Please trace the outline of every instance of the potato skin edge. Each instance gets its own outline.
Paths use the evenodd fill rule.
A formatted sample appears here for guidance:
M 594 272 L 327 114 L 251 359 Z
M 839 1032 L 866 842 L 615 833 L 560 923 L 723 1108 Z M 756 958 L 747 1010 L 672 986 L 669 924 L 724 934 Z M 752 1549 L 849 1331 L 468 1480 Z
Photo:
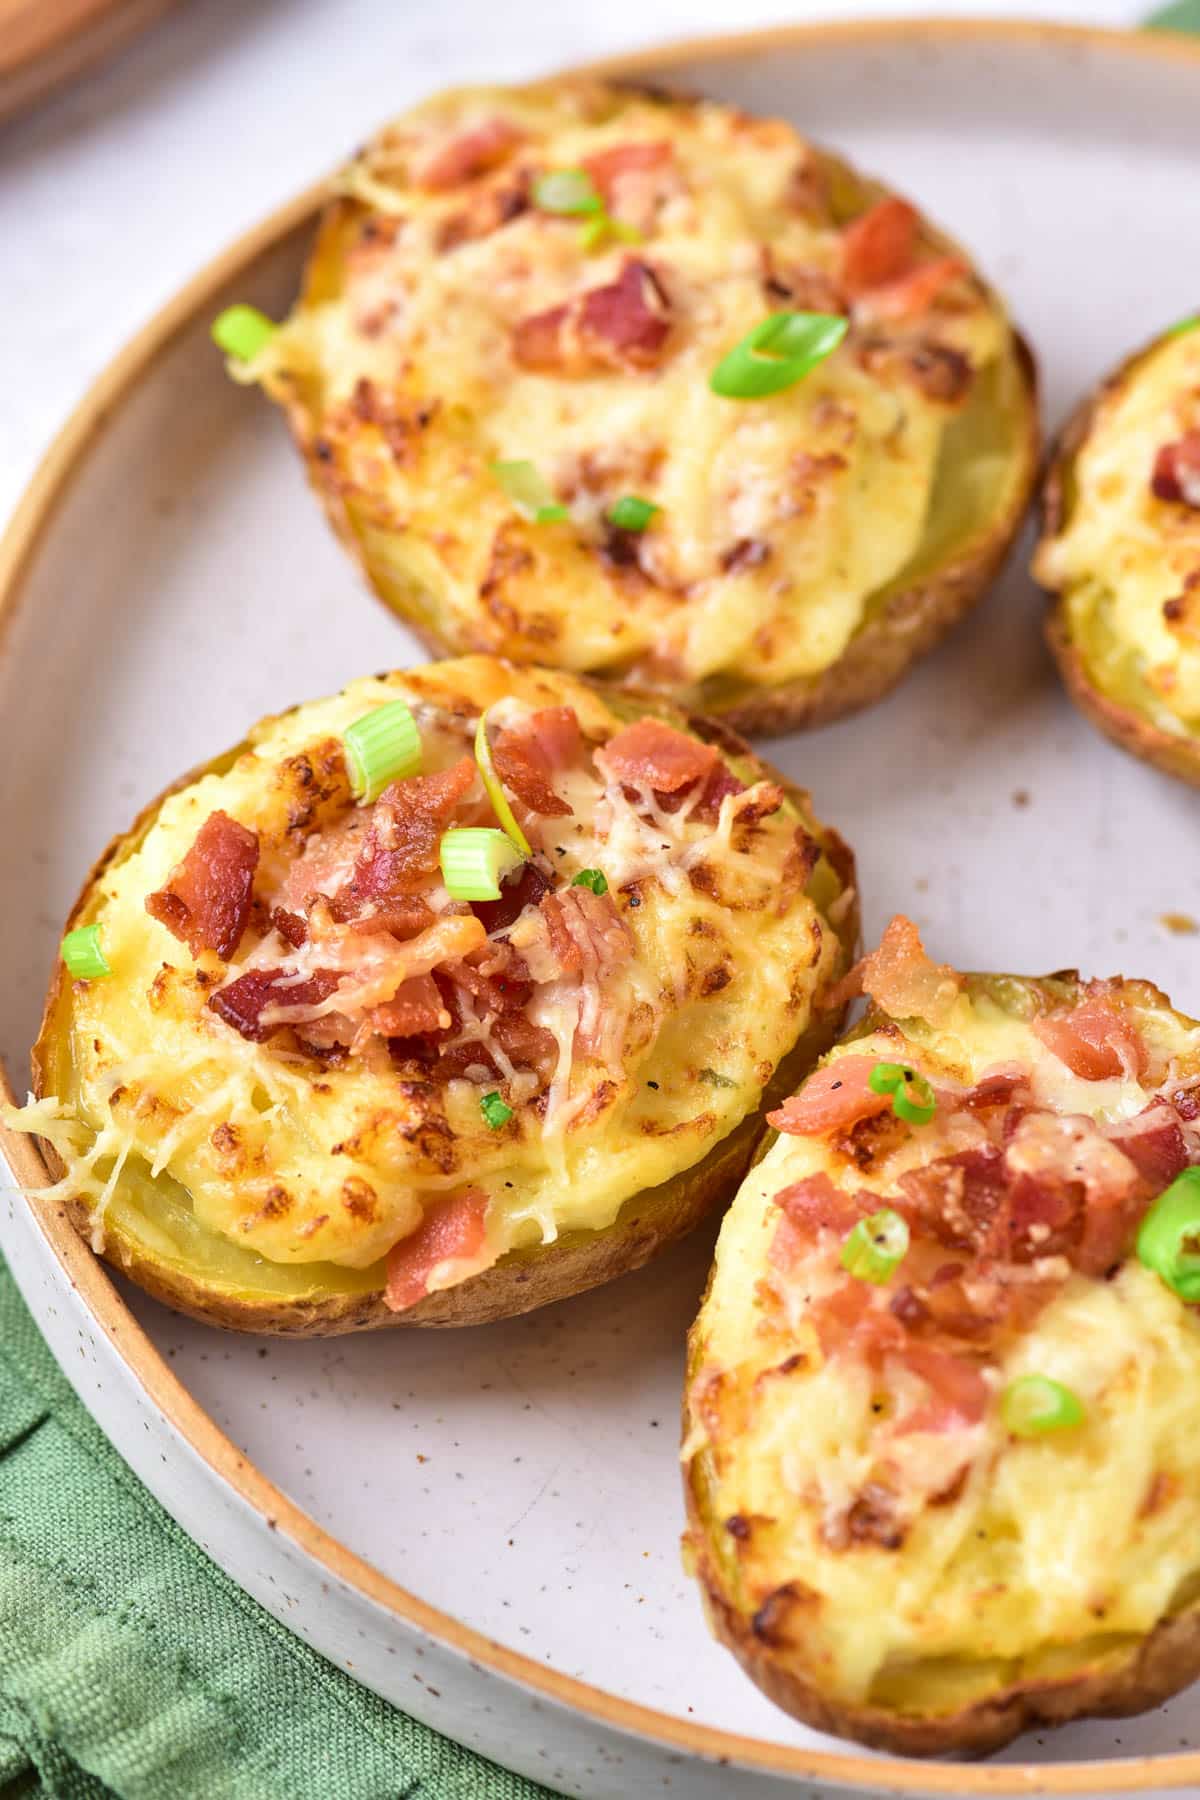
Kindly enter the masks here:
M 1069 630 L 1065 593 L 1038 582 L 1050 600 L 1044 623 L 1044 636 L 1071 701 L 1090 723 L 1115 746 L 1193 787 L 1200 787 L 1200 741 L 1164 731 L 1141 711 L 1104 693 L 1090 677 L 1082 654 Z M 1085 396 L 1068 420 L 1053 446 L 1040 497 L 1041 526 L 1035 553 L 1061 530 L 1066 518 L 1068 483 L 1073 462 L 1087 439 L 1101 402 L 1133 373 L 1139 362 L 1162 342 L 1161 337 L 1131 355 Z
M 694 1228 L 714 1207 L 736 1190 L 765 1131 L 765 1115 L 837 1039 L 846 1010 L 826 1012 L 814 1005 L 808 1026 L 777 1070 L 755 1114 L 750 1114 L 696 1164 L 654 1189 L 630 1196 L 611 1226 L 602 1231 L 570 1233 L 548 1246 L 508 1253 L 494 1266 L 449 1289 L 434 1292 L 400 1314 L 387 1308 L 382 1291 L 289 1302 L 240 1299 L 213 1285 L 162 1267 L 151 1256 L 127 1255 L 111 1240 L 102 1257 L 162 1303 L 202 1322 L 236 1330 L 294 1337 L 327 1336 L 392 1326 L 443 1327 L 476 1325 L 516 1316 L 602 1284 L 637 1269 Z M 837 933 L 842 949 L 840 972 L 850 967 L 860 944 L 860 910 L 854 854 L 836 831 L 814 819 L 807 793 L 756 756 L 765 777 L 776 780 L 805 814 L 853 900 Z M 130 828 L 115 837 L 91 868 L 63 930 L 72 929 L 106 868 L 150 828 L 163 802 L 213 769 L 233 762 L 243 744 L 181 775 L 141 810 Z M 622 693 L 635 709 L 672 713 L 694 733 L 732 755 L 755 755 L 750 746 L 725 724 L 670 708 L 661 696 L 643 696 L 578 677 L 611 701 Z M 65 1004 L 66 970 L 57 958 L 37 1040 L 31 1053 L 32 1087 L 38 1099 L 45 1095 L 59 1008 Z M 81 1238 L 91 1240 L 88 1207 L 68 1200 L 63 1207 Z M 41 1154 L 55 1180 L 66 1168 L 50 1144 L 39 1138 Z
M 1200 1597 L 1178 1615 L 1166 1617 L 1126 1649 L 1062 1677 L 1018 1681 L 953 1712 L 923 1715 L 852 1703 L 826 1693 L 808 1677 L 787 1666 L 786 1657 L 754 1633 L 752 1617 L 733 1603 L 713 1549 L 714 1536 L 725 1529 L 705 1505 L 698 1453 L 683 1471 L 686 1529 L 684 1535 L 685 1558 L 699 1586 L 705 1618 L 714 1637 L 731 1652 L 747 1676 L 782 1710 L 817 1730 L 904 1757 L 979 1756 L 1001 1749 L 1024 1731 L 1069 1723 L 1082 1717 L 1127 1717 L 1152 1709 L 1200 1678 Z M 687 1399 L 703 1354 L 700 1327 L 712 1282 L 711 1272 L 697 1317 L 689 1332 L 682 1409 L 682 1441 L 686 1441 L 693 1423 Z M 1044 981 L 1023 976 L 1024 986 L 1040 989 Z M 1078 980 L 1074 971 L 1062 971 L 1056 981 Z M 872 1006 L 863 1023 L 880 1016 Z

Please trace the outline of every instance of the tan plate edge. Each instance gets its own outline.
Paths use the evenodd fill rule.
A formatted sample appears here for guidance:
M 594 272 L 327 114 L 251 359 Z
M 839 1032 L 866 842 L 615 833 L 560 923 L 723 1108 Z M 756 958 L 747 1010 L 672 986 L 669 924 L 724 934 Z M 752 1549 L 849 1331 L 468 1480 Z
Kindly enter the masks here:
M 488 1669 L 604 1725 L 713 1762 L 899 1794 L 1007 1797 L 1094 1794 L 1098 1781 L 1109 1794 L 1200 1786 L 1200 1751 L 1093 1763 L 985 1765 L 921 1763 L 906 1759 L 793 1748 L 685 1721 L 557 1673 L 465 1626 L 401 1588 L 332 1538 L 248 1463 L 176 1378 L 128 1309 L 101 1264 L 71 1226 L 63 1208 L 33 1203 L 35 1215 L 69 1282 L 156 1407 L 205 1462 L 270 1528 L 279 1530 L 334 1577 L 377 1605 Z M 323 195 L 320 184 L 304 192 L 243 236 L 189 281 L 139 332 L 98 378 L 53 440 L 0 541 L 0 654 L 6 626 L 16 614 L 23 578 L 89 448 L 122 398 L 171 342 L 235 275 L 311 219 Z M 1179 36 L 1010 20 L 916 18 L 780 27 L 753 33 L 686 41 L 589 64 L 581 73 L 636 79 L 713 56 L 740 57 L 810 44 L 891 44 L 920 37 L 1000 43 L 1051 43 L 1191 66 L 1200 82 L 1200 42 Z M 0 1127 L 0 1148 L 22 1188 L 38 1188 L 48 1177 L 31 1140 Z M 12 1097 L 0 1071 L 0 1098 Z

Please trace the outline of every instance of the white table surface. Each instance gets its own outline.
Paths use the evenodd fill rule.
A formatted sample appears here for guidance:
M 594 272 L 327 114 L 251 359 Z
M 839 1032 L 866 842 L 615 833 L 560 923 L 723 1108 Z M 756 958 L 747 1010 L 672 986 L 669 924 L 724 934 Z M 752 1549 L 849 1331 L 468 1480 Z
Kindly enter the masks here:
M 577 60 L 640 44 L 808 18 L 913 12 L 1029 14 L 1119 26 L 1140 15 L 1137 0 L 1030 0 L 940 0 L 887 0 L 864 7 L 793 0 L 432 0 L 181 0 L 178 9 L 121 56 L 0 131 L 0 522 L 7 517 L 54 432 L 90 381 L 142 322 L 227 241 L 336 162 L 377 121 L 438 86 L 474 79 L 519 79 Z

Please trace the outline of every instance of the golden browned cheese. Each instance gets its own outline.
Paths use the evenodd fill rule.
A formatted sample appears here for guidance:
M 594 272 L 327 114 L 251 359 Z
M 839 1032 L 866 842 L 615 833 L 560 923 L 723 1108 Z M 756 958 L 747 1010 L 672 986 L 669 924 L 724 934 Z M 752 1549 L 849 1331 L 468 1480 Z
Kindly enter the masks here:
M 733 716 L 747 696 L 789 692 L 793 718 L 896 596 L 976 557 L 992 531 L 990 569 L 1015 525 L 1031 475 L 1035 429 L 1029 385 L 1002 301 L 932 224 L 893 222 L 902 242 L 891 258 L 853 262 L 846 233 L 886 192 L 775 119 L 755 119 L 731 107 L 594 84 L 559 82 L 529 88 L 464 90 L 434 98 L 380 133 L 344 172 L 319 234 L 301 301 L 262 355 L 241 371 L 285 406 L 330 516 L 382 597 L 438 644 L 636 679 Z M 845 342 L 797 385 L 749 402 L 714 394 L 708 379 L 724 355 L 769 314 L 783 309 L 848 315 Z M 531 463 L 563 518 L 540 523 L 519 511 L 495 475 L 496 463 Z M 547 211 L 543 178 L 581 172 L 606 210 L 600 217 Z M 658 508 L 644 531 L 619 530 L 608 513 L 630 495 Z M 824 702 L 826 711 L 869 698 L 871 679 Z M 930 640 L 905 618 L 912 654 Z M 942 605 L 940 628 L 967 602 Z
M 785 796 L 749 752 L 731 757 L 747 788 L 701 819 L 689 803 L 670 811 L 601 772 L 594 755 L 639 708 L 566 675 L 518 669 L 480 657 L 365 680 L 256 726 L 243 747 L 168 794 L 118 848 L 86 891 L 75 923 L 99 922 L 110 978 L 57 984 L 41 1046 L 42 1098 L 22 1119 L 54 1144 L 67 1167 L 59 1192 L 85 1202 L 96 1243 L 128 1226 L 220 1279 L 306 1292 L 323 1281 L 364 1293 L 381 1287 L 383 1258 L 442 1202 L 465 1194 L 484 1201 L 487 1260 L 611 1226 L 626 1200 L 696 1166 L 756 1111 L 763 1088 L 810 1023 L 815 995 L 842 971 L 846 951 L 825 909 L 853 922 L 846 858 L 831 867 L 797 789 Z M 372 1034 L 373 981 L 406 949 L 383 930 L 367 936 L 331 921 L 324 903 L 353 872 L 371 814 L 350 795 L 341 738 L 351 723 L 396 697 L 408 702 L 420 730 L 426 775 L 469 759 L 480 711 L 513 728 L 541 708 L 573 707 L 583 735 L 582 756 L 558 778 L 567 813 L 528 821 L 539 864 L 564 895 L 582 870 L 603 870 L 609 895 L 593 909 L 615 941 L 615 956 L 594 955 L 585 934 L 581 970 L 553 961 L 535 901 L 502 934 L 521 946 L 521 1019 L 537 1050 L 525 1056 L 483 999 L 462 988 L 428 1049 Z M 250 920 L 227 963 L 209 949 L 195 957 L 147 908 L 217 810 L 258 834 L 259 855 Z M 251 970 L 275 970 L 300 983 L 331 964 L 343 974 L 335 994 L 288 1016 L 282 988 L 283 1028 L 257 1041 L 238 1032 L 212 1004 Z M 435 872 L 422 890 L 441 931 L 485 933 L 466 907 L 451 901 Z M 310 938 L 295 948 L 271 925 L 273 907 L 296 908 L 309 892 Z M 469 780 L 455 823 L 486 823 L 487 805 L 478 775 Z M 496 1129 L 480 1101 L 494 1091 L 510 1112 Z M 449 1258 L 442 1285 L 463 1277 Z
M 888 1111 L 857 1129 L 780 1137 L 748 1176 L 724 1221 L 708 1294 L 691 1336 L 683 1456 L 691 1522 L 690 1553 L 715 1627 L 757 1681 L 780 1703 L 819 1726 L 910 1753 L 994 1748 L 1029 1724 L 1150 1706 L 1200 1671 L 1195 1602 L 1200 1586 L 1200 1452 L 1193 1427 L 1200 1349 L 1197 1314 L 1128 1248 L 1104 1274 L 1080 1270 L 1076 1250 L 1035 1224 L 1025 1251 L 1000 1271 L 968 1246 L 988 1216 L 964 1186 L 936 1247 L 914 1241 L 878 1287 L 844 1272 L 845 1217 L 864 1188 L 874 1209 L 915 1204 L 921 1170 L 1006 1136 L 1009 1174 L 1062 1171 L 1078 1205 L 1134 1174 L 1119 1147 L 1121 1129 L 1156 1104 L 1197 1156 L 1200 1136 L 1189 1122 L 1200 1087 L 1200 1029 L 1146 982 L 1108 983 L 1105 1001 L 1138 1030 L 1142 1067 L 1084 1080 L 1053 1052 L 1034 1025 L 1085 997 L 1077 981 L 970 976 L 943 1024 L 891 1020 L 877 1009 L 826 1058 L 822 1071 L 880 1062 L 913 1066 L 933 1084 L 938 1109 L 930 1122 L 905 1125 Z M 1001 1402 L 1010 1384 L 1026 1376 L 1050 1377 L 1078 1398 L 1083 1419 L 1071 1428 L 1014 1437 Z M 1019 1078 L 1008 1118 L 954 1100 L 994 1074 Z M 959 1282 L 977 1323 L 930 1325 L 940 1282 Z M 833 1184 L 815 1215 L 841 1220 L 834 1230 L 803 1223 L 803 1188 L 813 1177 Z M 875 1325 L 855 1324 L 855 1298 Z

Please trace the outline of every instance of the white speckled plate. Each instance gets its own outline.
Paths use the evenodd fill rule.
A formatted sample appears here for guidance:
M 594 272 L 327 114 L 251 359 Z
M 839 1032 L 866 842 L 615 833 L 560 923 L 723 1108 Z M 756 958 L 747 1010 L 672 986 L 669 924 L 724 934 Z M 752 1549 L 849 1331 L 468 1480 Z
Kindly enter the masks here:
M 678 1559 L 677 1411 L 684 1332 L 697 1303 L 710 1245 L 703 1237 L 615 1287 L 498 1328 L 288 1344 L 223 1335 L 177 1319 L 109 1280 L 60 1219 L 10 1193 L 3 1245 L 65 1368 L 135 1468 L 225 1567 L 298 1630 L 400 1705 L 508 1763 L 579 1795 L 616 1797 L 866 1793 L 1009 1795 L 1200 1790 L 1200 1689 L 1136 1721 L 1082 1723 L 971 1767 L 876 1758 L 808 1731 L 772 1708 L 708 1639 Z M 312 199 L 306 196 L 196 280 L 108 372 L 65 430 L 0 550 L 0 772 L 2 1053 L 19 1088 L 61 920 L 92 857 L 146 797 L 267 712 L 417 654 L 405 633 L 363 594 L 309 498 L 277 417 L 226 381 L 204 333 L 216 306 L 236 294 L 279 309 L 294 286 Z M 1007 292 L 1042 361 L 1050 422 L 1129 346 L 1195 305 L 1200 46 L 1045 27 L 916 23 L 805 29 L 639 57 L 629 68 L 784 114 L 913 193 L 973 247 Z M 959 964 L 1040 972 L 1066 965 L 1149 976 L 1200 1011 L 1199 939 L 1171 934 L 1162 917 L 1194 908 L 1200 869 L 1197 796 L 1112 751 L 1065 704 L 1038 639 L 1039 605 L 1019 560 L 978 614 L 891 701 L 857 720 L 773 748 L 858 849 L 870 934 L 898 907 L 918 917 L 937 953 Z M 35 1175 L 24 1143 L 8 1147 L 27 1178 Z

